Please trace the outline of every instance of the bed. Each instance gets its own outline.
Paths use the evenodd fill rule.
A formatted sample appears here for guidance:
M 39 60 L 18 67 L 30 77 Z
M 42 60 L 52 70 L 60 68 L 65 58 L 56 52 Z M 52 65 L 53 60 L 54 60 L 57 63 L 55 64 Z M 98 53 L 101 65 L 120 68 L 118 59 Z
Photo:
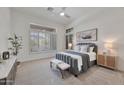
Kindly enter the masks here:
M 70 66 L 70 72 L 76 76 L 77 76 L 81 73 L 86 72 L 88 69 L 89 68 L 94 65 L 95 65 L 97 60 L 96 61 L 97 49 L 97 45 L 94 43 L 79 43 L 75 46 L 78 47 L 73 50 L 68 50 L 64 52 L 60 52 L 56 53 L 56 59 L 60 60 L 68 64 L 70 64 L 71 68 Z

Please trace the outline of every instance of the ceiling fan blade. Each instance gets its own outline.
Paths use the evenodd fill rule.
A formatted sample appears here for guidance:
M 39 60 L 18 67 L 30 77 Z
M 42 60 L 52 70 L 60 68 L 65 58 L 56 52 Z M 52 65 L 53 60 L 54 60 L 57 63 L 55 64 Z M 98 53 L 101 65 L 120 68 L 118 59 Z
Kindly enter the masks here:
M 66 18 L 70 18 L 70 16 L 69 15 L 65 13 L 64 15 Z M 63 12 L 65 12 L 67 7 L 62 7 Z
M 48 7 L 47 10 L 51 12 L 53 12 L 54 8 L 52 7 Z
M 48 11 L 56 15 L 58 14 L 54 12 L 54 8 L 52 7 L 48 7 L 47 10 Z
M 67 14 L 63 15 L 68 18 L 69 18 L 71 17 Z
M 66 7 L 62 7 L 62 10 L 65 11 Z

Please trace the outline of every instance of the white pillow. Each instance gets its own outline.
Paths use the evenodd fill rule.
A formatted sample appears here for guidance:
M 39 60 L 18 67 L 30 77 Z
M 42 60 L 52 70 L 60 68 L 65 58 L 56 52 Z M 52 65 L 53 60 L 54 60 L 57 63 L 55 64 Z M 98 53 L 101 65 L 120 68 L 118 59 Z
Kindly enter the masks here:
M 81 52 L 87 52 L 87 50 L 88 46 L 86 45 L 82 46 L 81 47 L 80 53 Z
M 94 48 L 95 47 L 89 47 L 89 52 L 93 52 Z
M 74 49 L 74 50 L 79 52 L 80 50 L 79 46 L 75 46 Z

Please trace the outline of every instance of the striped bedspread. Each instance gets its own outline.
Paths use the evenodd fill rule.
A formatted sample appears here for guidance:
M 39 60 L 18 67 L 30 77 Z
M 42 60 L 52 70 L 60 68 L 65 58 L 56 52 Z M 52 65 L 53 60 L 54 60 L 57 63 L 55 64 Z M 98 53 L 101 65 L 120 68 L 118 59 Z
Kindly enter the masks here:
M 89 61 L 90 63 L 89 56 L 89 55 L 77 52 L 73 51 L 68 51 L 64 52 L 60 52 L 56 54 L 56 59 L 61 60 L 66 63 L 70 64 L 71 66 L 71 72 L 76 75 L 77 75 L 81 72 L 86 72 L 89 66 Z

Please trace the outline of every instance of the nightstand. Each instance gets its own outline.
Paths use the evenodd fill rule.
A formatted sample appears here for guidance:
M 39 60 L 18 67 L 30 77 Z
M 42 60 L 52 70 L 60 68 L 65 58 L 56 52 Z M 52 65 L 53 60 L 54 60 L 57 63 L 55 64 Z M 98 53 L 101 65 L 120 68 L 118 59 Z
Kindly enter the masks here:
M 102 54 L 98 54 L 97 59 L 97 64 L 108 68 L 115 69 L 116 67 L 116 57 L 114 56 Z

